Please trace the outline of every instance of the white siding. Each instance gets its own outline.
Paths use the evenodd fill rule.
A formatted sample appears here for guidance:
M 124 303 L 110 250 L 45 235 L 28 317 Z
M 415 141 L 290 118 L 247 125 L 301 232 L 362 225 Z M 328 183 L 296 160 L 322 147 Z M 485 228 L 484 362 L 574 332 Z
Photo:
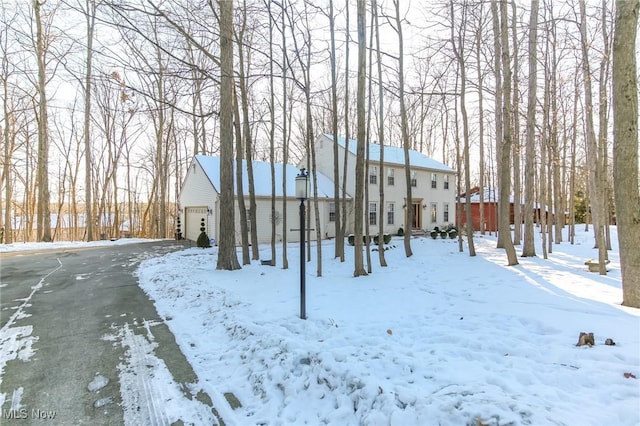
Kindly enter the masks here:
M 202 216 L 196 218 L 197 224 L 191 223 L 197 215 L 191 215 L 187 216 L 186 212 L 188 208 L 210 209 L 211 214 L 205 215 L 207 232 L 210 238 L 218 239 L 216 229 L 216 219 L 217 215 L 216 204 L 218 198 L 218 194 L 213 187 L 211 183 L 197 161 L 193 161 L 184 180 L 181 192 L 179 196 L 179 205 L 182 210 L 180 214 L 182 227 L 182 232 L 184 237 L 195 241 L 199 235 L 200 219 Z M 194 227 L 198 227 L 198 234 L 193 238 L 192 231 Z M 189 235 L 186 234 L 187 230 L 189 230 Z
M 280 219 L 276 227 L 276 242 L 281 242 L 286 231 L 286 241 L 295 242 L 300 240 L 300 220 L 299 213 L 300 201 L 294 198 L 287 198 L 286 209 L 287 207 L 287 219 L 286 230 L 283 223 L 282 198 L 278 197 L 276 200 L 276 217 Z M 271 239 L 271 198 L 256 197 L 256 204 L 257 214 L 256 218 L 258 230 L 258 242 L 261 244 L 270 243 Z M 329 200 L 319 200 L 319 212 L 321 232 L 322 238 L 331 237 L 336 236 L 333 231 L 333 227 L 329 227 L 328 215 L 329 209 Z M 241 245 L 240 220 L 239 209 L 236 202 L 234 211 L 235 219 L 236 244 Z M 311 215 L 311 228 L 315 229 L 315 216 L 313 206 L 313 200 L 306 200 L 304 205 L 308 208 L 306 216 Z M 311 231 L 311 239 L 316 240 L 316 230 Z M 245 203 L 246 210 L 249 211 L 249 201 L 247 196 Z
M 418 226 L 422 229 L 431 229 L 435 226 L 445 225 L 443 216 L 444 204 L 449 204 L 449 223 L 456 222 L 451 206 L 455 206 L 455 172 L 416 167 L 412 166 L 410 171 L 415 172 L 417 184 L 412 190 L 413 203 L 418 203 Z M 408 230 L 406 204 L 406 179 L 404 165 L 398 164 L 384 163 L 384 171 L 380 171 L 379 162 L 375 161 L 369 165 L 377 167 L 377 184 L 369 184 L 369 176 L 365 176 L 369 194 L 369 202 L 377 203 L 378 213 L 381 208 L 379 201 L 379 185 L 384 185 L 385 199 L 385 219 L 382 226 L 383 232 L 395 234 L 399 227 Z M 333 157 L 333 140 L 324 135 L 320 135 L 316 143 L 316 162 L 317 170 L 333 179 L 334 162 Z M 347 163 L 347 193 L 352 197 L 355 193 L 355 155 L 349 151 Z M 395 224 L 387 225 L 386 215 L 388 203 L 395 203 Z M 342 180 L 345 148 L 338 146 L 339 155 L 338 168 Z M 430 213 L 431 203 L 436 203 L 438 216 L 435 224 L 431 222 Z M 394 169 L 394 185 L 388 185 L 388 175 L 389 169 Z M 380 227 L 379 219 L 376 226 L 370 226 L 370 234 L 378 234 Z M 436 173 L 437 179 L 437 185 L 436 189 L 431 188 L 431 179 L 432 173 Z M 351 211 L 347 233 L 353 232 L 353 215 Z M 444 175 L 449 175 L 449 189 L 444 189 Z M 365 208 L 365 221 L 368 222 L 368 208 Z M 306 164 L 305 159 L 299 164 Z

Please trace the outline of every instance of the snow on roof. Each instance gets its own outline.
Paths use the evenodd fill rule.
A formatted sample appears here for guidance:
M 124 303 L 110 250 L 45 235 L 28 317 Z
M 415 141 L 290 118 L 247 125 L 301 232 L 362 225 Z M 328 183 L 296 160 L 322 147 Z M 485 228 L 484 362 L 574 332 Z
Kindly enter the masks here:
M 300 170 L 293 165 L 287 164 L 275 163 L 275 196 L 283 196 L 283 191 L 282 184 L 284 172 L 286 169 L 286 190 L 287 196 L 293 197 L 295 193 L 295 177 L 299 174 Z M 270 163 L 265 162 L 253 161 L 252 163 L 254 179 L 254 188 L 256 196 L 271 196 L 271 174 Z M 220 158 L 216 156 L 195 155 L 195 159 L 201 166 L 216 190 L 219 191 L 221 187 L 220 178 Z M 317 176 L 318 185 L 317 186 L 318 197 L 334 198 L 334 186 L 333 181 L 318 171 Z M 249 194 L 248 184 L 247 162 L 243 159 L 243 194 Z M 309 174 L 311 191 L 313 191 L 313 176 Z M 234 189 L 235 187 L 235 166 L 236 162 L 234 160 Z
M 454 169 L 423 154 L 414 150 L 409 150 L 409 158 L 411 166 L 453 173 L 455 173 Z M 384 145 L 384 159 L 385 163 L 405 165 L 404 153 L 404 149 L 400 147 L 389 146 Z M 375 143 L 369 143 L 369 155 L 370 161 L 380 161 L 380 145 Z M 357 141 L 353 139 L 349 139 L 349 144 L 348 148 L 351 153 L 356 154 Z M 338 144 L 344 148 L 346 145 L 346 138 L 339 136 L 337 139 Z M 333 141 L 333 135 L 327 134 L 323 135 Z
M 499 192 L 494 189 L 490 188 L 484 188 L 484 193 L 483 202 L 488 203 L 494 202 L 498 202 L 500 198 Z M 470 203 L 480 203 L 480 192 L 479 188 L 475 187 L 471 189 Z M 459 201 L 461 203 L 466 203 L 466 198 L 465 194 L 461 194 Z M 515 198 L 512 193 L 509 198 L 511 204 L 515 202 Z M 521 199 L 521 204 L 524 204 L 524 199 Z

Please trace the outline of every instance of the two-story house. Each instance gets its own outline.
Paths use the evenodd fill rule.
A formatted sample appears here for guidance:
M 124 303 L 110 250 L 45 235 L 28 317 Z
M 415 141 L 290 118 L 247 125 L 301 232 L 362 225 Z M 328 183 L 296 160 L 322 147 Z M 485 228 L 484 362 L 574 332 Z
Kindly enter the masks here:
M 430 230 L 437 226 L 455 223 L 456 196 L 455 191 L 455 170 L 414 150 L 409 150 L 412 192 L 412 199 L 407 203 L 404 149 L 399 147 L 384 146 L 384 162 L 380 168 L 381 145 L 370 142 L 369 149 L 367 185 L 369 196 L 368 206 L 364 207 L 372 236 L 381 232 L 396 234 L 401 227 L 405 230 Z M 337 138 L 339 163 L 335 164 L 333 151 L 334 141 L 333 135 L 321 134 L 315 142 L 316 168 L 318 172 L 333 179 L 334 169 L 338 167 L 341 188 L 344 178 L 344 165 L 345 157 L 347 162 L 346 185 L 346 193 L 353 197 L 355 193 L 355 170 L 357 141 L 341 137 Z M 330 221 L 325 226 L 328 236 L 335 236 L 335 231 L 331 219 L 335 207 L 331 201 L 327 206 L 329 214 L 323 215 Z M 379 191 L 380 185 L 384 185 L 384 205 L 380 205 Z M 412 209 L 414 213 L 412 224 L 407 223 L 408 219 L 407 209 Z M 381 209 L 385 212 L 383 223 L 379 223 Z M 353 218 L 348 218 L 347 223 L 353 225 Z M 306 166 L 306 158 L 299 163 Z M 353 232 L 353 228 L 346 231 Z
M 425 230 L 455 222 L 455 170 L 416 151 L 410 151 L 412 198 L 407 204 L 404 165 L 404 152 L 402 148 L 385 146 L 383 169 L 379 169 L 380 145 L 371 143 L 369 147 L 369 170 L 366 182 L 369 192 L 369 202 L 365 209 L 371 235 L 385 233 L 396 234 L 399 229 Z M 276 210 L 274 219 L 271 212 L 271 173 L 270 164 L 256 161 L 252 162 L 255 185 L 256 211 L 252 213 L 249 208 L 246 162 L 243 162 L 243 191 L 248 214 L 255 214 L 258 227 L 258 242 L 265 243 L 270 242 L 272 218 L 276 225 L 276 239 L 281 240 L 286 233 L 288 241 L 298 241 L 299 233 L 290 229 L 297 226 L 299 202 L 294 195 L 295 178 L 300 168 L 308 166 L 304 158 L 297 167 L 291 165 L 275 164 L 275 186 Z M 180 232 L 188 239 L 196 241 L 202 227 L 215 242 L 220 235 L 220 161 L 219 157 L 196 155 L 188 168 L 178 199 L 178 216 L 180 220 Z M 338 166 L 340 189 L 345 178 L 343 171 L 346 152 L 347 169 L 346 178 L 346 233 L 353 233 L 354 214 L 352 198 L 355 192 L 356 141 L 338 138 L 339 162 L 335 164 L 333 154 L 333 136 L 322 134 L 316 140 L 316 185 L 311 181 L 310 189 L 317 188 L 320 235 L 324 238 L 335 237 L 334 170 Z M 240 215 L 235 205 L 235 222 L 236 241 L 240 243 Z M 307 203 L 313 227 L 315 227 L 315 212 L 310 199 Z M 380 185 L 384 185 L 385 198 L 384 205 L 380 205 L 379 198 Z M 407 208 L 414 210 L 414 219 L 411 224 L 407 224 Z M 289 225 L 282 224 L 283 206 L 286 210 Z M 381 209 L 385 212 L 383 223 L 378 222 Z M 312 231 L 310 238 L 315 238 L 316 233 Z M 286 180 L 286 194 L 282 189 Z

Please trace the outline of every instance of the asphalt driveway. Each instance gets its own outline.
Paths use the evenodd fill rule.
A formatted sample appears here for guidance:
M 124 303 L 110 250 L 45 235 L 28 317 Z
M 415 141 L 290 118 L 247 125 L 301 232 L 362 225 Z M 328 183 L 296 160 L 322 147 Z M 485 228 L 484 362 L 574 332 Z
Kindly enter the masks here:
M 125 328 L 154 341 L 154 356 L 164 361 L 174 380 L 186 388 L 197 381 L 192 369 L 177 345 L 173 336 L 157 313 L 153 304 L 137 285 L 135 270 L 142 260 L 184 248 L 180 242 L 170 240 L 81 249 L 62 249 L 37 252 L 4 253 L 0 255 L 0 389 L 1 423 L 79 425 L 120 425 L 125 424 L 118 367 L 123 361 L 125 347 L 113 343 L 114 330 Z M 162 405 L 155 398 L 139 398 L 139 410 L 162 413 L 163 406 L 147 407 L 143 405 Z M 201 391 L 196 397 L 220 421 L 208 395 Z M 161 424 L 169 417 L 160 415 L 148 423 Z M 153 393 L 149 383 L 141 383 L 143 393 Z

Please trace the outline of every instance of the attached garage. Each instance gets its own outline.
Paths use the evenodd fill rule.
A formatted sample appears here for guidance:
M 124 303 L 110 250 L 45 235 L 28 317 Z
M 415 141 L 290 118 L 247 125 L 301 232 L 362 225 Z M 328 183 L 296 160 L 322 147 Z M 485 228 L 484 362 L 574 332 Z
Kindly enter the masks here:
M 196 155 L 188 169 L 179 196 L 179 210 L 182 226 L 182 234 L 188 240 L 196 241 L 200 233 L 201 221 L 205 219 L 205 231 L 211 240 L 219 241 L 220 225 L 220 205 L 218 188 L 220 188 L 220 158 L 212 156 Z M 299 200 L 295 199 L 295 178 L 300 170 L 292 165 L 275 164 L 276 193 L 275 195 L 278 214 L 282 214 L 284 200 L 286 200 L 286 208 L 288 223 L 285 230 L 284 223 L 278 223 L 276 229 L 276 237 L 278 241 L 283 240 L 285 233 L 288 241 L 298 241 L 299 233 L 291 230 L 298 227 Z M 256 215 L 258 231 L 258 243 L 267 243 L 271 241 L 271 167 L 270 163 L 253 161 L 254 185 L 256 200 Z M 318 200 L 319 204 L 320 230 L 323 238 L 334 237 L 333 224 L 330 220 L 330 205 L 333 199 L 333 182 L 323 174 L 317 173 Z M 241 244 L 240 228 L 240 216 L 236 198 L 234 205 L 235 227 L 232 231 L 236 233 L 236 243 Z M 248 180 L 245 161 L 243 161 L 243 191 L 246 197 L 245 206 L 249 211 L 248 188 Z M 282 184 L 283 180 L 287 183 L 286 198 L 284 198 Z M 315 211 L 311 208 L 310 217 L 315 224 Z M 315 231 L 310 238 L 315 239 Z
M 196 241 L 201 232 L 200 230 L 203 218 L 206 235 L 211 235 L 208 228 L 208 208 L 202 206 L 200 207 L 185 207 L 185 221 L 184 225 L 185 233 L 185 238 L 191 240 Z

